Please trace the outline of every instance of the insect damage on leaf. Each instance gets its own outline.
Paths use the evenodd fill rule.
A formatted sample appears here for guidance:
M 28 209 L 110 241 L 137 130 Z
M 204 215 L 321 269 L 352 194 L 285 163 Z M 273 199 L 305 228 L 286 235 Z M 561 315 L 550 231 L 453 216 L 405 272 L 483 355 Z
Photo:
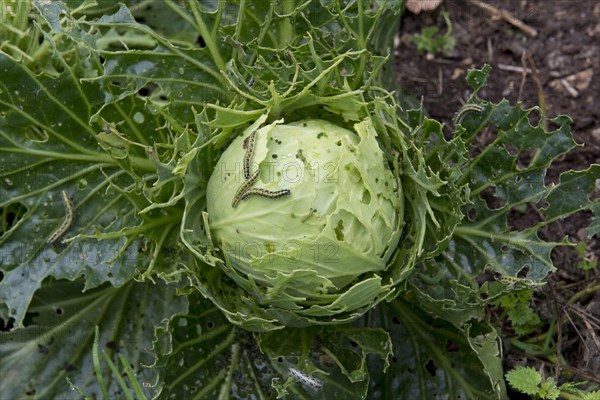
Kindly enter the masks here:
M 147 369 L 125 368 L 127 374 L 158 373 L 133 388 L 138 399 L 157 381 L 156 389 L 176 398 L 234 398 L 240 394 L 271 399 L 274 380 L 284 377 L 295 393 L 318 390 L 332 398 L 360 399 L 406 393 L 423 398 L 432 396 L 503 398 L 503 383 L 497 334 L 480 319 L 489 282 L 479 286 L 474 277 L 483 270 L 503 274 L 503 291 L 538 285 L 552 266 L 549 253 L 556 244 L 538 241 L 537 227 L 515 234 L 504 225 L 507 211 L 545 198 L 549 222 L 591 206 L 588 196 L 596 169 L 565 174 L 555 189 L 543 185 L 546 166 L 570 147 L 567 117 L 554 120 L 561 127 L 552 133 L 528 124 L 528 109 L 484 102 L 474 94 L 456 116 L 457 136 L 447 141 L 439 122 L 426 117 L 423 109 L 404 110 L 395 103 L 391 51 L 404 1 L 246 1 L 238 7 L 227 1 L 161 2 L 129 10 L 123 3 L 110 10 L 85 3 L 93 13 L 72 12 L 61 2 L 33 1 L 33 7 L 11 7 L 17 17 L 0 52 L 1 73 L 20 87 L 2 87 L 0 134 L 0 212 L 8 210 L 5 198 L 18 198 L 33 211 L 0 237 L 2 260 L 0 280 L 0 314 L 15 318 L 17 327 L 46 305 L 32 300 L 40 286 L 22 278 L 35 269 L 35 279 L 63 305 L 71 301 L 52 285 L 84 275 L 86 291 L 109 281 L 106 320 L 122 326 L 107 343 L 117 343 L 130 359 L 143 361 L 154 331 L 156 363 Z M 90 253 L 68 259 L 23 258 L 13 248 L 25 244 L 29 228 L 44 212 L 34 197 L 52 190 L 58 177 L 63 187 L 78 188 L 78 225 L 96 228 L 97 234 L 77 237 Z M 45 363 L 14 384 L 14 393 L 24 394 L 28 382 L 37 382 L 38 397 L 56 397 L 72 389 L 50 379 L 52 366 Z M 87 388 L 91 371 L 64 347 L 59 358 L 51 344 L 42 345 L 71 375 L 75 387 Z M 32 191 L 12 176 L 31 168 L 3 169 L 11 162 L 37 166 L 49 163 L 49 172 Z M 144 346 L 128 345 L 117 308 L 130 310 L 131 318 L 161 316 L 155 320 L 131 324 L 144 338 Z M 306 345 L 316 330 L 325 342 L 346 329 L 351 340 L 329 340 L 323 370 L 314 365 L 316 350 Z M 241 187 L 223 185 L 215 167 L 220 159 L 243 166 Z M 76 210 L 65 190 L 61 194 L 66 216 L 47 242 L 57 242 L 72 227 Z M 255 189 L 260 173 L 251 171 L 253 158 L 280 162 L 277 176 Z M 505 148 L 510 144 L 522 151 L 539 150 L 530 167 L 516 172 Z M 498 133 L 496 142 L 470 158 L 474 135 L 487 128 Z M 264 337 L 272 338 L 271 360 L 288 350 L 297 368 L 286 368 L 259 357 L 269 345 Z M 432 316 L 444 328 L 409 344 L 405 334 L 433 324 Z M 488 187 L 507 203 L 505 209 L 491 210 L 480 197 Z M 392 346 L 388 326 L 401 329 L 394 339 L 397 369 L 385 372 Z M 0 346 L 14 355 L 0 369 L 12 369 L 22 347 L 5 340 Z M 468 73 L 475 92 L 484 86 L 490 68 Z M 263 149 L 256 145 L 263 125 L 278 133 Z M 366 367 L 366 354 L 375 349 L 384 362 L 382 369 Z M 35 11 L 41 17 L 30 30 L 36 41 L 21 33 Z M 155 276 L 164 279 L 169 301 L 156 294 Z M 110 121 L 119 131 L 98 135 L 99 121 Z M 139 267 L 147 267 L 148 283 L 134 279 Z M 106 391 L 131 389 L 112 378 Z M 34 49 L 41 43 L 47 51 L 19 51 L 25 42 Z M 434 372 L 447 386 L 428 386 Z M 90 326 L 89 313 L 76 314 L 81 325 Z M 32 120 L 43 136 L 27 134 Z M 523 265 L 531 265 L 525 277 L 515 278 Z M 468 381 L 455 373 L 470 366 Z M 46 123 L 47 115 L 59 115 L 60 123 Z M 76 168 L 75 174 L 63 167 L 65 158 Z M 445 353 L 461 348 L 452 363 Z M 55 326 L 64 324 L 61 304 Z M 35 102 L 24 101 L 28 92 L 36 92 Z M 287 198 L 269 203 L 254 197 Z M 402 313 L 389 313 L 406 299 Z M 142 306 L 159 312 L 138 313 Z M 42 152 L 29 146 L 31 137 Z M 468 325 L 484 333 L 470 334 Z M 243 141 L 239 132 L 252 132 Z

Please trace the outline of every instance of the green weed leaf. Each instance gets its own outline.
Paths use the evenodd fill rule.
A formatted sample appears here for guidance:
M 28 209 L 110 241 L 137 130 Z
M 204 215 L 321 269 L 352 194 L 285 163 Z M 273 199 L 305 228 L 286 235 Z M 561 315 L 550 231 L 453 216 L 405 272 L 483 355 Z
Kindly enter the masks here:
M 540 374 L 534 368 L 528 367 L 520 367 L 510 371 L 506 375 L 506 380 L 512 387 L 522 392 L 531 396 L 537 395 L 539 391 L 539 386 L 542 380 Z
M 439 52 L 441 52 L 447 56 L 451 54 L 454 49 L 455 41 L 452 35 L 452 26 L 447 12 L 443 11 L 442 15 L 446 24 L 447 31 L 443 34 L 439 33 L 439 28 L 434 26 L 424 28 L 420 34 L 416 34 L 410 39 L 416 44 L 418 53 L 422 53 L 426 52 L 432 54 Z

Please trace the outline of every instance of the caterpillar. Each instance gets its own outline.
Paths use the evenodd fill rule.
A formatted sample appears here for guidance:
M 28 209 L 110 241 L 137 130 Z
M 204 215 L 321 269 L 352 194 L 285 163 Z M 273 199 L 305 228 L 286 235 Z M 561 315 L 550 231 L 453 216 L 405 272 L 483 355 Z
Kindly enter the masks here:
M 309 376 L 294 368 L 290 368 L 289 370 L 290 374 L 300 381 L 304 384 L 309 386 L 310 387 L 315 390 L 320 389 L 322 386 L 322 382 L 318 379 L 311 376 Z
M 74 205 L 73 204 L 67 193 L 63 190 L 61 193 L 61 197 L 64 205 L 66 214 L 64 220 L 61 224 L 50 236 L 47 241 L 47 243 L 53 243 L 59 238 L 68 230 L 74 219 L 75 215 Z
M 291 192 L 289 189 L 285 189 L 274 191 L 270 191 L 265 189 L 259 188 L 252 188 L 243 192 L 240 197 L 240 200 L 243 200 L 252 195 L 256 195 L 268 198 L 276 199 L 291 194 Z
M 522 278 L 505 275 L 503 275 L 496 279 L 500 281 L 500 282 L 510 286 L 514 286 L 516 284 L 522 284 L 525 286 L 542 286 L 546 283 L 538 283 L 534 282 L 531 278 Z
M 481 113 L 484 109 L 482 106 L 474 104 L 470 104 L 464 106 L 457 115 L 455 119 L 456 123 L 456 125 L 462 124 L 462 122 L 464 118 L 468 113 L 472 112 Z
M 241 199 L 241 198 L 253 183 L 257 180 L 259 176 L 260 170 L 256 170 L 254 174 L 251 176 L 245 181 L 242 184 L 238 189 L 235 194 L 232 201 L 231 205 L 234 209 L 236 207 Z
M 250 177 L 250 166 L 254 151 L 257 131 L 253 131 L 243 142 L 243 148 L 247 150 L 244 156 L 243 167 L 244 178 L 248 180 Z
M 303 217 L 301 221 L 302 223 L 308 220 L 313 214 L 316 210 L 317 209 L 310 208 L 309 213 L 304 217 Z

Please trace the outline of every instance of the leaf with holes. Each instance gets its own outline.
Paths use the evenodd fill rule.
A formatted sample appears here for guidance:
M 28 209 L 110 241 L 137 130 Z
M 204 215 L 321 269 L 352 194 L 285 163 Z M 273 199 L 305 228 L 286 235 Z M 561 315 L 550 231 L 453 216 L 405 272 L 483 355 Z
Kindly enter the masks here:
M 600 174 L 600 165 L 593 165 L 583 171 L 568 171 L 562 174 L 558 183 L 545 184 L 546 170 L 554 160 L 576 146 L 570 132 L 571 120 L 565 115 L 531 124 L 539 109 L 523 109 L 520 105 L 512 106 L 505 100 L 495 104 L 479 99 L 474 95 L 472 99 L 482 110 L 466 114 L 456 129 L 454 141 L 458 141 L 475 150 L 477 138 L 485 133 L 491 140 L 469 160 L 463 163 L 460 183 L 468 185 L 471 202 L 462 207 L 466 218 L 457 226 L 447 249 L 436 257 L 420 264 L 419 270 L 411 279 L 412 287 L 425 307 L 459 326 L 471 318 L 482 316 L 482 306 L 509 289 L 505 283 L 477 281 L 487 274 L 516 279 L 526 286 L 539 285 L 550 271 L 555 269 L 550 256 L 556 245 L 573 245 L 565 238 L 557 242 L 543 241 L 537 233 L 552 223 L 579 211 L 590 210 L 595 213 L 597 222 L 599 202 L 591 197 Z M 527 207 L 538 208 L 539 221 L 519 230 L 506 224 L 510 212 L 521 212 Z M 486 80 L 489 67 L 469 73 L 469 80 L 476 92 Z M 590 227 L 590 234 L 596 233 L 595 222 Z M 548 131 L 542 127 L 547 123 L 554 128 Z
M 102 393 L 94 375 L 92 348 L 95 325 L 100 327 L 99 348 L 115 361 L 119 354 L 126 356 L 133 364 L 136 373 L 145 388 L 148 398 L 155 392 L 156 371 L 142 366 L 151 363 L 153 356 L 149 353 L 154 337 L 154 329 L 175 314 L 187 312 L 187 299 L 176 295 L 176 288 L 161 284 L 140 284 L 132 282 L 116 288 L 106 284 L 83 293 L 84 282 L 48 279 L 35 295 L 28 309 L 24 328 L 11 332 L 0 332 L 0 356 L 2 360 L 0 367 L 0 390 L 5 398 L 72 398 L 72 391 L 67 379 L 88 394 L 100 398 Z M 105 382 L 109 390 L 110 398 L 123 397 L 116 380 L 108 378 Z M 110 375 L 106 369 L 102 372 Z
M 495 331 L 484 323 L 474 323 L 460 330 L 442 319 L 433 319 L 422 310 L 404 299 L 396 299 L 387 307 L 381 307 L 374 310 L 369 322 L 361 321 L 376 326 L 382 326 L 389 331 L 393 346 L 393 357 L 387 374 L 377 373 L 383 367 L 379 361 L 371 364 L 372 378 L 369 399 L 386 399 L 390 398 L 411 399 L 430 399 L 439 397 L 461 399 L 506 399 L 506 393 L 503 378 L 500 341 Z
M 188 298 L 192 300 L 189 314 L 175 317 L 164 327 L 158 329 L 153 350 L 157 356 L 153 367 L 160 373 L 162 389 L 161 396 L 167 397 L 207 399 L 218 398 L 243 398 L 249 395 L 272 398 L 276 395 L 288 398 L 334 399 L 364 399 L 368 388 L 367 354 L 377 355 L 387 365 L 391 350 L 389 335 L 380 329 L 349 327 L 316 327 L 297 329 L 287 328 L 281 331 L 253 334 L 230 324 L 220 311 L 210 302 L 195 295 Z
M 152 181 L 156 169 L 146 157 L 128 152 L 128 166 L 123 167 L 110 152 L 104 151 L 97 140 L 99 127 L 90 125 L 91 110 L 98 104 L 99 91 L 90 85 L 80 85 L 71 67 L 65 65 L 66 71 L 56 78 L 36 75 L 10 57 L 0 54 L 0 68 L 7 79 L 2 84 L 4 95 L 0 101 L 7 108 L 0 122 L 0 160 L 2 164 L 0 194 L 2 210 L 14 210 L 16 218 L 6 225 L 0 238 L 3 279 L 0 283 L 0 298 L 17 326 L 21 326 L 25 312 L 34 293 L 47 276 L 72 280 L 84 275 L 88 289 L 109 281 L 117 287 L 131 279 L 137 269 L 144 270 L 151 262 L 150 247 L 138 238 L 145 233 L 147 240 L 153 239 L 155 229 L 178 225 L 177 211 L 142 217 L 138 215 L 139 207 L 150 204 L 140 193 L 139 188 Z M 47 243 L 52 231 L 62 223 L 67 211 L 60 194 L 64 191 L 71 200 L 75 217 L 60 238 L 52 243 Z

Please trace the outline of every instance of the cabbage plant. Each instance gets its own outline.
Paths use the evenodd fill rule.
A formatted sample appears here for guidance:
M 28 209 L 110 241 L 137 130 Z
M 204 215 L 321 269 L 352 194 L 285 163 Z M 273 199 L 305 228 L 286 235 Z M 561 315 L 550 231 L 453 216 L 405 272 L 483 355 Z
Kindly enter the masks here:
M 0 357 L 0 391 L 6 398 L 292 398 L 357 399 L 450 397 L 488 399 L 506 399 L 499 335 L 484 315 L 485 306 L 518 287 L 539 286 L 554 268 L 550 255 L 555 246 L 572 244 L 540 240 L 539 229 L 582 209 L 595 214 L 588 235 L 598 235 L 599 202 L 591 197 L 600 167 L 562 173 L 559 184 L 544 183 L 547 166 L 574 147 L 567 115 L 531 123 L 540 110 L 480 98 L 491 68 L 471 69 L 466 78 L 473 92 L 450 127 L 430 118 L 418 102 L 395 91 L 391 51 L 404 3 L 398 0 L 174 1 L 170 2 L 6 1 L 0 48 L 0 216 Z M 507 227 L 508 212 L 525 208 L 539 203 L 543 219 L 520 232 Z M 520 153 L 534 152 L 530 164 L 516 168 Z M 481 149 L 475 144 L 484 130 L 493 140 Z

